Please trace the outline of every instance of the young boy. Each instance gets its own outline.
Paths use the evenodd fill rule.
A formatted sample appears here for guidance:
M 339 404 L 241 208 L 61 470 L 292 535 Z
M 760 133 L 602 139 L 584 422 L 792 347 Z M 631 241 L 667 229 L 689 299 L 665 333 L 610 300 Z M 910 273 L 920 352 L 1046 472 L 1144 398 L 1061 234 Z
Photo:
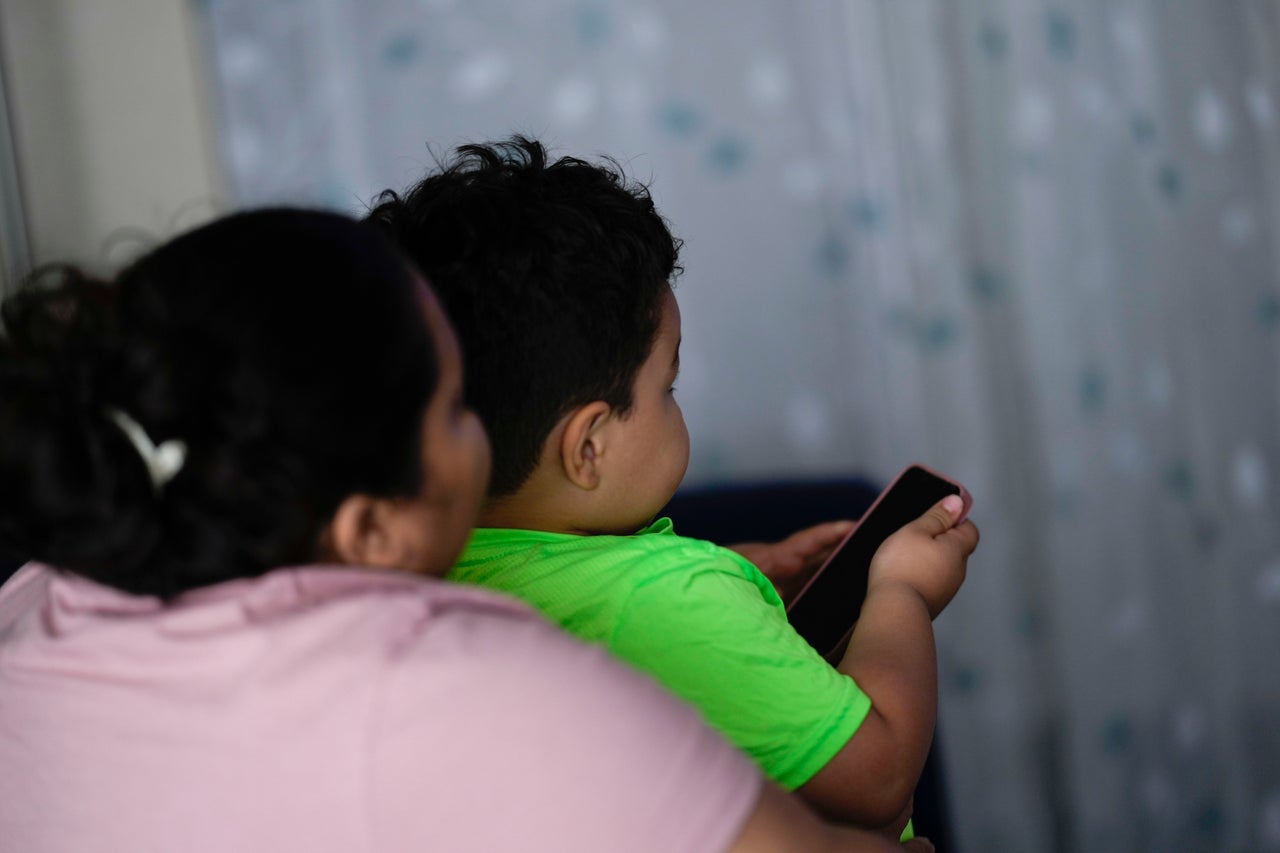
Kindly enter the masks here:
M 600 643 L 700 709 L 708 721 L 755 759 L 768 775 L 833 817 L 893 832 L 902 828 L 931 738 L 936 712 L 936 667 L 931 621 L 956 593 L 978 536 L 972 524 L 953 525 L 960 507 L 944 502 L 887 542 L 877 553 L 857 628 L 839 667 L 830 666 L 791 629 L 776 590 L 755 566 L 733 551 L 676 535 L 667 519 L 652 520 L 677 489 L 687 465 L 690 441 L 673 388 L 679 366 L 680 315 L 671 287 L 680 245 L 656 211 L 645 187 L 629 184 L 615 163 L 597 165 L 568 157 L 549 163 L 541 144 L 519 137 L 503 144 L 460 147 L 459 157 L 400 196 L 386 191 L 367 220 L 391 235 L 424 270 L 457 328 L 468 367 L 467 400 L 483 419 L 493 444 L 493 471 L 481 523 L 450 578 L 513 593 L 582 639 Z

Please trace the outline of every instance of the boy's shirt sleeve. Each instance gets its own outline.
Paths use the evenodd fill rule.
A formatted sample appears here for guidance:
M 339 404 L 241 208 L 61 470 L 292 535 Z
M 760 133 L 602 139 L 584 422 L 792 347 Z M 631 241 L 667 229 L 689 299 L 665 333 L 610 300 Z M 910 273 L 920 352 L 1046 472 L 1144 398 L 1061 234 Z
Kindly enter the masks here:
M 851 679 L 823 660 L 790 626 L 781 607 L 771 601 L 727 559 L 719 565 L 702 557 L 695 564 L 648 579 L 629 597 L 608 643 L 611 650 L 699 709 L 710 724 L 757 761 L 766 774 L 788 791 L 801 786 L 826 764 L 852 736 L 870 709 L 870 700 Z

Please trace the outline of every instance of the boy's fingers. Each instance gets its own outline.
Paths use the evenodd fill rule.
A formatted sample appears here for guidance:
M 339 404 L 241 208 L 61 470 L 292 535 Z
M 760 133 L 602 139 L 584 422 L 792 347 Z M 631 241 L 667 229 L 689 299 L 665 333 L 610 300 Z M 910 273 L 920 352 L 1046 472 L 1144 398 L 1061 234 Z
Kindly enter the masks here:
M 789 537 L 802 551 L 810 552 L 820 550 L 834 545 L 847 535 L 855 526 L 855 522 L 844 520 L 816 525 L 800 531 Z
M 963 510 L 963 500 L 957 495 L 948 495 L 932 507 L 914 523 L 932 537 L 936 537 L 951 529 Z
M 952 534 L 960 538 L 962 546 L 967 553 L 972 553 L 976 548 L 980 539 L 980 531 L 972 521 L 967 520 L 961 524 L 952 529 Z
M 857 525 L 854 521 L 842 521 L 824 523 L 797 531 L 772 547 L 792 560 L 797 560 L 801 567 L 819 558 L 825 558 L 834 547 Z

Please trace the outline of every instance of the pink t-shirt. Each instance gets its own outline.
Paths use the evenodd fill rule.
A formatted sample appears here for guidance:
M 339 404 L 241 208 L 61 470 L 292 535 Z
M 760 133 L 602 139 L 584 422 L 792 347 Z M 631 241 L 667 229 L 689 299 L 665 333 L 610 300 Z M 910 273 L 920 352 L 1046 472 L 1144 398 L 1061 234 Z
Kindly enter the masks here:
M 752 809 L 762 783 L 749 763 L 702 724 L 695 713 L 602 652 L 569 639 L 516 603 L 490 593 L 400 573 L 335 567 L 295 568 L 197 590 L 164 607 L 157 599 L 129 595 L 31 563 L 0 589 L 0 852 L 37 853 L 99 851 L 216 853 L 383 853 L 387 851 L 721 851 L 730 844 Z

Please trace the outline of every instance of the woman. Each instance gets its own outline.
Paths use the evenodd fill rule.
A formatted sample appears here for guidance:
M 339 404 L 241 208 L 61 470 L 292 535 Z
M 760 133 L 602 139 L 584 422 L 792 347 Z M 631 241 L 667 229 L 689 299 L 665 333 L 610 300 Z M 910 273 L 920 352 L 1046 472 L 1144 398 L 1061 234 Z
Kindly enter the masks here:
M 686 708 L 598 651 L 576 644 L 507 599 L 439 582 L 467 538 L 488 478 L 489 455 L 483 429 L 461 400 L 461 365 L 455 338 L 428 288 L 381 238 L 339 215 L 270 209 L 228 217 L 166 243 L 105 284 L 65 269 L 56 284 L 12 297 L 2 307 L 9 340 L 0 343 L 0 547 L 34 557 L 0 593 L 0 850 L 45 851 L 659 850 L 900 849 L 887 839 L 827 827 L 769 785 Z

